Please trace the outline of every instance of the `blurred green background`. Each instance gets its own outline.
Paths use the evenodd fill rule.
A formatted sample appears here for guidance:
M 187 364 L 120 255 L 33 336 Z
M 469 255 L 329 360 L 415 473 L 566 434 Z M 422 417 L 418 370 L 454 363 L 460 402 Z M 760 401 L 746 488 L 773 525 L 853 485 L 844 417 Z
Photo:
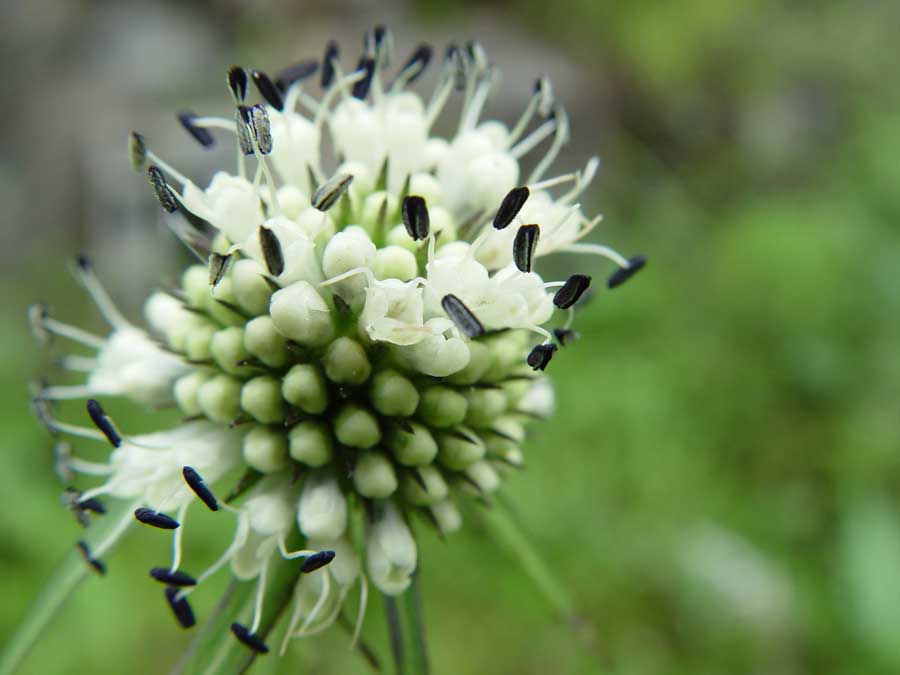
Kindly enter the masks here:
M 465 2 L 457 0 L 363 2 L 89 2 L 14 0 L 0 7 L 4 120 L 0 161 L 2 324 L 0 335 L 0 427 L 3 439 L 0 640 L 10 634 L 57 562 L 81 533 L 59 503 L 48 438 L 29 414 L 27 383 L 52 369 L 52 359 L 31 342 L 24 319 L 27 304 L 44 299 L 62 318 L 99 326 L 66 270 L 66 261 L 84 249 L 132 317 L 149 288 L 176 275 L 184 257 L 162 227 L 144 179 L 128 172 L 123 140 L 133 127 L 142 130 L 166 157 L 202 177 L 215 163 L 189 146 L 171 113 L 176 109 L 224 110 L 228 103 L 221 75 L 232 62 L 269 67 L 319 53 L 328 35 L 337 35 L 352 54 L 365 27 L 386 21 L 402 54 L 420 40 L 480 39 L 505 76 L 488 115 L 510 120 L 525 102 L 534 75 L 550 74 L 571 113 L 575 142 L 557 167 L 576 166 L 596 152 L 604 165 L 585 206 L 606 216 L 597 239 L 651 257 L 648 269 L 616 293 L 599 293 L 577 320 L 583 339 L 552 362 L 560 409 L 551 421 L 535 427 L 526 449 L 528 467 L 507 485 L 534 541 L 577 600 L 582 620 L 576 628 L 559 621 L 507 551 L 475 524 L 442 543 L 426 533 L 421 554 L 429 636 L 436 673 L 815 674 L 900 673 L 900 113 L 900 4 L 892 0 L 808 2 L 693 0 L 681 2 Z M 110 575 L 83 584 L 44 637 L 22 673 L 165 673 L 186 643 L 145 570 L 167 556 L 168 542 L 141 531 L 108 559 Z M 293 646 L 287 659 L 264 658 L 260 672 L 366 673 L 339 629 Z M 224 536 L 211 526 L 191 531 L 191 551 L 216 551 Z M 383 623 L 373 611 L 366 636 L 383 647 Z M 213 587 L 196 604 L 200 615 L 214 603 Z M 154 424 L 135 413 L 125 419 L 137 428 Z

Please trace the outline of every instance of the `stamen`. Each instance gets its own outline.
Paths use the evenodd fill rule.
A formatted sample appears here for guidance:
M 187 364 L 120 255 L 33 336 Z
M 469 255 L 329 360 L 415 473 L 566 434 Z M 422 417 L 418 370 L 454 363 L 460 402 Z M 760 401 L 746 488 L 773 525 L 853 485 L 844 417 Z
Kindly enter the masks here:
M 529 152 L 552 133 L 556 129 L 557 123 L 555 119 L 549 119 L 538 127 L 527 136 L 509 149 L 509 153 L 513 158 L 518 160 Z M 529 183 L 534 182 L 530 180 Z
M 209 275 L 208 279 L 211 287 L 215 288 L 226 273 L 232 259 L 232 255 L 223 255 L 215 252 L 211 252 L 209 262 Z
M 169 571 L 173 572 L 177 571 L 181 564 L 183 549 L 183 536 L 185 527 L 179 527 L 174 530 L 172 548 L 173 553 L 171 565 Z M 177 522 L 184 523 L 190 502 L 184 502 L 179 508 L 176 517 Z
M 583 171 L 577 173 L 574 187 L 567 193 L 557 201 L 562 204 L 567 204 L 580 196 L 593 180 L 600 166 L 600 159 L 594 155 L 588 161 Z
M 484 335 L 485 329 L 481 323 L 459 298 L 452 294 L 448 294 L 443 297 L 441 302 L 443 309 L 463 334 L 470 338 L 476 338 Z
M 228 84 L 236 103 L 240 104 L 245 100 L 248 82 L 246 72 L 241 66 L 233 66 L 228 70 L 227 77 Z
M 320 82 L 322 89 L 326 89 L 330 87 L 335 77 L 335 64 L 339 59 L 339 47 L 336 41 L 330 40 L 326 46 L 322 62 L 321 78 Z
M 308 574 L 317 570 L 331 563 L 335 556 L 335 551 L 331 550 L 322 550 L 306 558 L 301 569 L 301 573 Z
M 235 125 L 238 137 L 240 151 L 243 156 L 248 156 L 254 154 L 251 132 L 252 118 L 252 114 L 249 107 L 240 104 L 237 109 L 235 121 Z
M 331 585 L 331 574 L 325 574 L 317 577 L 321 580 L 322 590 L 316 603 L 308 616 L 295 635 L 298 637 L 302 637 L 318 616 L 324 606 L 327 599 L 330 593 Z
M 260 654 L 265 654 L 269 652 L 269 648 L 260 637 L 252 633 L 244 626 L 237 622 L 231 623 L 231 631 L 239 641 L 252 650 Z
M 186 465 L 183 469 L 183 475 L 184 479 L 188 485 L 201 501 L 212 511 L 219 511 L 219 505 L 215 496 L 195 469 Z
M 96 359 L 79 355 L 66 355 L 60 360 L 59 365 L 63 369 L 75 372 L 82 372 L 86 373 L 92 371 L 96 368 L 98 363 Z
M 144 137 L 139 133 L 132 131 L 129 136 L 129 141 L 128 148 L 130 161 L 133 169 L 138 172 L 142 171 L 146 164 L 147 149 Z
M 69 465 L 71 458 L 72 448 L 70 444 L 64 441 L 59 441 L 54 446 L 53 452 L 54 454 L 54 469 L 60 481 L 64 484 L 71 483 L 74 478 L 73 471 Z M 65 497 L 69 490 L 68 488 L 63 495 L 65 502 Z M 75 491 L 79 498 L 81 492 Z M 82 519 L 76 514 L 80 523 Z
M 446 67 L 450 70 L 454 88 L 458 91 L 463 90 L 467 83 L 467 71 L 465 55 L 461 49 L 455 44 L 451 42 L 446 50 L 444 59 Z
M 375 284 L 375 278 L 371 268 L 369 267 L 357 267 L 325 280 L 319 283 L 319 286 L 326 287 L 360 274 L 366 275 L 369 285 Z M 339 296 L 335 296 L 337 299 Z
M 493 220 L 493 227 L 498 230 L 503 230 L 509 225 L 518 214 L 530 195 L 530 191 L 528 187 L 523 186 L 513 188 L 504 198 Z
M 117 448 L 121 446 L 122 438 L 96 398 L 87 400 L 87 412 L 94 424 L 106 438 L 113 447 Z
M 411 195 L 404 198 L 402 203 L 401 212 L 402 220 L 408 234 L 415 241 L 423 240 L 427 237 L 430 231 L 430 218 L 425 200 L 420 196 Z
M 540 231 L 540 227 L 535 224 L 521 226 L 516 234 L 513 244 L 513 259 L 516 266 L 521 272 L 527 273 L 531 272 L 534 254 L 538 242 Z
M 93 556 L 88 544 L 83 540 L 78 540 L 77 545 L 84 559 L 94 570 L 97 574 L 104 575 L 106 572 L 106 568 L 103 562 Z
M 558 349 L 556 345 L 551 343 L 544 343 L 536 346 L 532 349 L 527 358 L 527 363 L 535 371 L 539 370 L 543 371 L 549 363 L 553 355 Z
M 171 192 L 164 175 L 160 169 L 155 165 L 151 165 L 147 171 L 149 180 L 157 199 L 164 210 L 169 213 L 174 213 L 177 209 L 177 203 Z
M 273 146 L 273 142 L 271 134 L 271 127 L 267 111 L 263 105 L 254 105 L 251 109 L 251 120 L 254 139 L 260 152 L 265 155 L 271 153 Z M 271 177 L 267 175 L 267 176 L 271 185 Z
M 362 72 L 362 77 L 354 83 L 350 94 L 355 98 L 361 100 L 365 99 L 370 89 L 375 71 L 375 62 L 373 58 L 364 56 L 359 61 L 355 72 Z
M 180 524 L 177 520 L 163 513 L 155 511 L 149 508 L 141 507 L 134 511 L 135 518 L 140 522 L 160 529 L 168 529 L 170 530 L 178 528 Z
M 399 89 L 407 85 L 412 83 L 421 76 L 431 61 L 433 54 L 432 46 L 422 43 L 417 47 L 401 69 L 398 75 L 390 87 L 393 89 Z
M 556 328 L 553 331 L 554 336 L 561 346 L 567 346 L 575 342 L 580 336 L 578 332 L 570 329 Z
M 284 270 L 284 259 L 280 242 L 272 230 L 263 226 L 259 226 L 258 231 L 259 240 L 267 268 L 272 276 L 277 277 L 281 275 Z
M 637 255 L 627 260 L 627 265 L 617 270 L 608 278 L 607 285 L 610 290 L 619 286 L 629 279 L 641 269 L 645 266 L 647 261 L 645 256 L 641 255 Z
M 276 85 L 283 93 L 294 84 L 302 81 L 317 73 L 320 64 L 315 60 L 308 60 L 286 67 L 277 74 L 275 81 Z
M 214 146 L 215 140 L 211 133 L 205 128 L 196 124 L 198 117 L 193 111 L 183 111 L 176 116 L 183 127 L 202 147 L 207 148 Z
M 92 388 L 86 385 L 56 386 L 51 386 L 42 390 L 41 395 L 45 400 L 69 400 L 85 398 L 93 393 Z
M 89 519 L 83 508 L 79 504 L 79 500 L 81 493 L 76 489 L 69 487 L 64 490 L 61 496 L 61 501 L 72 514 L 76 520 L 83 528 L 87 528 L 89 524 Z
M 582 296 L 589 287 L 591 282 L 591 276 L 580 274 L 574 274 L 569 277 L 561 288 L 554 295 L 553 302 L 555 306 L 561 309 L 568 309 L 578 302 Z
M 165 589 L 165 597 L 176 619 L 181 627 L 187 629 L 195 625 L 196 621 L 193 611 L 187 599 L 179 592 L 178 588 L 170 586 Z
M 81 254 L 77 259 L 76 273 L 79 280 L 106 321 L 114 328 L 123 328 L 130 325 L 118 310 L 114 303 L 97 278 L 87 257 Z
M 179 571 L 172 571 L 167 568 L 154 567 L 150 570 L 149 574 L 154 579 L 170 586 L 179 587 L 185 587 L 196 586 L 197 582 L 195 578 L 185 572 Z
M 328 211 L 343 195 L 347 190 L 353 179 L 353 176 L 349 174 L 337 174 L 322 185 L 314 190 L 311 200 L 311 205 L 318 210 L 324 212 Z
M 41 305 L 33 305 L 28 312 L 32 327 L 32 331 L 39 340 L 48 332 L 74 341 L 100 351 L 106 345 L 106 340 L 84 330 L 58 321 L 50 318 L 45 306 Z
M 543 175 L 555 160 L 563 146 L 570 140 L 570 131 L 568 115 L 563 107 L 559 105 L 554 110 L 553 114 L 556 124 L 556 133 L 552 145 L 545 155 L 534 169 L 528 179 L 526 183 L 533 183 L 539 181 Z
M 251 71 L 251 76 L 261 96 L 276 110 L 281 111 L 284 109 L 284 100 L 281 93 L 278 88 L 272 81 L 267 74 L 262 71 L 255 69 Z
M 542 76 L 535 81 L 534 90 L 538 100 L 538 113 L 544 118 L 549 117 L 553 111 L 553 106 L 555 99 L 551 79 L 546 76 Z

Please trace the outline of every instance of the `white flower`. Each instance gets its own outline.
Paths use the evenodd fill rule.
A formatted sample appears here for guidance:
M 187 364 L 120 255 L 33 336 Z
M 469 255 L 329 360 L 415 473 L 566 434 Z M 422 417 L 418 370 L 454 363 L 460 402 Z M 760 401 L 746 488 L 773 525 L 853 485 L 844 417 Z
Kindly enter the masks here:
M 392 504 L 387 503 L 370 530 L 367 539 L 367 570 L 374 584 L 384 593 L 390 595 L 398 595 L 407 589 L 411 582 L 411 576 L 416 567 L 417 555 L 416 545 L 408 528 L 402 517 Z

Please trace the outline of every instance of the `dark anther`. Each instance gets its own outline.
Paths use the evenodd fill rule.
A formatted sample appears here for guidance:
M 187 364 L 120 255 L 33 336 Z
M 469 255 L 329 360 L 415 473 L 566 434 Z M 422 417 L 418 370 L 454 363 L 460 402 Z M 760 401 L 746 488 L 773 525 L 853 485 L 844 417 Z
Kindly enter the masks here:
M 180 590 L 175 587 L 167 587 L 165 590 L 165 597 L 176 619 L 181 627 L 187 629 L 195 625 L 196 621 L 192 608 L 185 597 L 179 597 Z
M 405 74 L 405 79 L 406 83 L 411 83 L 418 79 L 428 66 L 433 56 L 433 51 L 430 45 L 422 43 L 415 50 L 401 69 L 401 73 Z
M 183 467 L 183 475 L 184 479 L 190 488 L 205 505 L 212 511 L 217 511 L 219 507 L 217 499 L 196 470 L 189 466 Z
M 120 447 L 122 440 L 111 421 L 106 415 L 100 403 L 94 399 L 87 400 L 87 411 L 93 423 L 104 435 L 110 443 L 116 448 Z
M 443 308 L 454 323 L 464 334 L 470 338 L 476 338 L 482 336 L 485 331 L 483 325 L 458 297 L 452 294 L 449 294 L 444 296 L 441 302 Z
M 97 574 L 104 575 L 106 572 L 106 568 L 103 562 L 96 558 L 94 558 L 87 543 L 83 540 L 78 540 L 77 545 L 83 558 L 92 568 Z
M 335 40 L 330 40 L 326 46 L 322 62 L 321 79 L 321 87 L 324 89 L 329 87 L 333 82 L 335 74 L 335 63 L 339 58 L 339 47 Z
M 223 255 L 215 252 L 211 252 L 209 260 L 209 275 L 208 279 L 210 286 L 216 287 L 225 274 L 232 259 L 232 255 Z
M 270 274 L 277 277 L 284 271 L 284 260 L 281 246 L 278 239 L 271 229 L 263 226 L 259 226 L 258 231 L 259 240 L 266 264 Z
M 144 137 L 139 133 L 132 131 L 129 137 L 129 143 L 128 147 L 130 160 L 134 171 L 142 171 L 146 162 L 147 149 Z
M 89 499 L 80 500 L 76 503 L 82 510 L 91 512 L 98 515 L 106 514 L 106 508 L 103 503 L 96 498 L 87 498 Z
M 187 132 L 202 146 L 206 148 L 212 147 L 215 143 L 214 138 L 209 130 L 203 127 L 197 126 L 194 121 L 197 115 L 191 111 L 182 111 L 177 116 L 178 120 Z
M 284 105 L 284 101 L 280 91 L 267 74 L 262 71 L 253 69 L 251 72 L 251 77 L 261 96 L 274 108 L 279 111 L 283 110 Z
M 79 254 L 76 259 L 76 263 L 78 267 L 81 271 L 86 272 L 90 271 L 92 266 L 91 267 L 90 259 L 84 254 Z
M 258 104 L 251 107 L 251 117 L 253 134 L 260 152 L 263 154 L 267 154 L 271 153 L 273 146 L 273 142 L 271 134 L 271 128 L 268 113 L 264 106 Z
M 401 211 L 402 220 L 407 232 L 412 239 L 416 241 L 424 239 L 428 236 L 430 229 L 430 218 L 425 200 L 420 196 L 411 195 L 405 197 L 402 202 Z
M 68 508 L 81 526 L 85 528 L 89 526 L 89 520 L 87 515 L 78 503 L 80 498 L 80 491 L 70 487 L 64 490 L 61 499 L 62 503 Z
M 239 104 L 236 115 L 236 128 L 241 152 L 245 155 L 250 155 L 254 154 L 251 132 L 252 118 L 252 114 L 249 107 Z
M 466 57 L 463 51 L 455 44 L 451 43 L 447 48 L 445 55 L 445 62 L 451 67 L 455 90 L 460 90 L 465 89 L 467 77 Z
M 528 187 L 523 186 L 513 188 L 503 199 L 493 221 L 493 227 L 498 230 L 505 229 L 513 220 L 516 217 L 530 195 L 530 191 Z
M 260 637 L 252 633 L 244 626 L 237 622 L 231 623 L 231 631 L 239 641 L 252 650 L 258 653 L 263 654 L 268 653 L 269 649 Z
M 553 333 L 560 346 L 568 346 L 577 340 L 580 336 L 578 332 L 570 329 L 555 328 Z
M 363 76 L 357 81 L 353 85 L 351 92 L 353 97 L 361 100 L 366 98 L 368 94 L 375 70 L 375 61 L 373 58 L 364 56 L 359 60 L 356 71 L 363 71 Z
M 629 279 L 646 265 L 647 260 L 645 256 L 641 255 L 637 255 L 629 259 L 627 267 L 621 267 L 614 272 L 608 279 L 607 286 L 610 289 L 616 288 Z
M 178 209 L 177 203 L 168 186 L 167 181 L 163 173 L 158 167 L 151 165 L 147 171 L 149 180 L 157 199 L 164 210 L 169 213 L 172 213 Z
M 227 79 L 228 85 L 237 103 L 241 103 L 245 100 L 247 87 L 247 76 L 245 70 L 239 66 L 233 66 L 228 70 Z
M 544 118 L 549 118 L 555 114 L 553 105 L 554 101 L 554 95 L 551 80 L 546 76 L 542 76 L 535 81 L 534 92 L 539 96 L 537 109 L 540 116 Z
M 308 78 L 316 73 L 319 67 L 318 61 L 313 60 L 308 60 L 286 67 L 277 74 L 275 82 L 276 85 L 283 93 L 293 84 Z
M 535 346 L 527 357 L 527 363 L 535 371 L 539 370 L 543 371 L 550 361 L 553 355 L 558 350 L 557 346 L 551 343 L 546 343 Z
M 175 587 L 182 587 L 195 586 L 197 583 L 196 579 L 187 573 L 180 571 L 172 571 L 168 568 L 161 568 L 157 567 L 150 570 L 150 576 L 156 580 Z
M 353 179 L 353 176 L 349 174 L 338 174 L 316 189 L 313 193 L 311 200 L 311 205 L 315 208 L 324 212 L 329 210 L 340 198 L 345 193 Z
M 179 522 L 167 515 L 148 508 L 143 507 L 135 510 L 134 515 L 139 522 L 153 526 L 162 529 L 175 529 L 179 527 Z
M 513 257 L 516 267 L 521 271 L 526 273 L 531 272 L 533 259 L 540 232 L 539 226 L 535 224 L 521 226 L 515 236 L 513 247 Z
M 335 551 L 331 550 L 322 550 L 306 558 L 301 569 L 302 573 L 310 573 L 327 565 L 335 558 Z
M 568 278 L 564 284 L 556 293 L 553 298 L 554 305 L 561 309 L 568 309 L 577 303 L 590 286 L 591 280 L 591 276 L 580 274 L 573 274 Z

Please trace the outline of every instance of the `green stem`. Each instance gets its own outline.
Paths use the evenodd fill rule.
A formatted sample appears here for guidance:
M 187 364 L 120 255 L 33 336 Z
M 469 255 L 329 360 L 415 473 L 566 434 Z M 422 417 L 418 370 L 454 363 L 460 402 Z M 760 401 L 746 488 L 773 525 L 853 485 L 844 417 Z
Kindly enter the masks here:
M 36 642 L 75 589 L 92 571 L 80 552 L 73 547 L 53 573 L 24 619 L 5 647 L 0 658 L 0 675 L 9 675 L 19 668 Z M 98 559 L 114 547 L 134 521 L 132 513 L 135 504 L 124 504 L 113 510 L 103 520 L 98 520 L 89 533 L 89 539 L 99 541 L 92 546 L 92 555 Z
M 421 609 L 420 574 L 418 570 L 413 576 L 410 588 L 399 598 L 385 595 L 383 596 L 396 675 L 426 675 L 430 672 L 427 651 L 427 646 Z

